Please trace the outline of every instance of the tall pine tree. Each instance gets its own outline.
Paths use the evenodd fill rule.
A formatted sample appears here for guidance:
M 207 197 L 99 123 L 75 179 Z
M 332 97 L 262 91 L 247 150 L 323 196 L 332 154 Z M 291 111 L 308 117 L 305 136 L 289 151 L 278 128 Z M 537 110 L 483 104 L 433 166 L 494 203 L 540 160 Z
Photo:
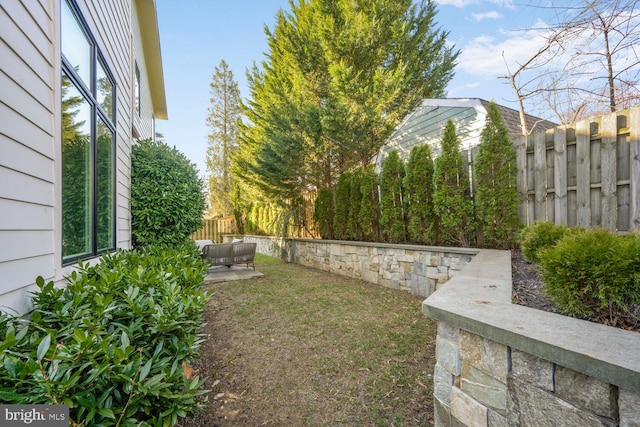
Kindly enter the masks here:
M 341 172 L 351 171 L 358 165 L 367 165 L 398 123 L 425 98 L 442 96 L 446 85 L 452 77 L 457 54 L 446 42 L 447 33 L 439 29 L 435 22 L 435 3 L 429 1 L 416 3 L 411 0 L 302 0 L 292 4 L 290 13 L 279 12 L 274 30 L 267 30 L 269 50 L 265 60 L 249 73 L 250 98 L 243 109 L 248 121 L 241 129 L 239 154 L 234 157 L 234 173 L 272 198 L 286 199 L 309 188 L 332 188 Z
M 508 131 L 496 104 L 491 102 L 488 108 L 486 123 L 481 134 L 481 141 L 474 165 L 474 177 L 477 194 L 476 201 L 476 215 L 480 231 L 481 245 L 489 248 L 508 249 L 514 247 L 520 223 L 518 213 L 518 205 L 519 199 L 516 184 L 516 154 L 508 135 Z
M 448 245 L 457 245 L 468 248 L 471 244 L 474 227 L 473 210 L 467 164 L 460 151 L 460 145 L 453 121 L 449 120 L 446 125 L 441 143 L 441 155 L 435 160 L 434 183 L 434 209 L 439 218 L 439 227 L 441 243 Z
M 219 215 L 229 215 L 238 210 L 236 205 L 241 202 L 234 195 L 234 184 L 231 172 L 231 155 L 237 148 L 238 123 L 241 117 L 240 104 L 240 93 L 232 72 L 223 59 L 215 69 L 210 86 L 210 105 L 206 122 L 210 130 L 208 137 L 208 145 L 206 157 L 206 164 L 209 174 L 209 194 L 212 213 Z

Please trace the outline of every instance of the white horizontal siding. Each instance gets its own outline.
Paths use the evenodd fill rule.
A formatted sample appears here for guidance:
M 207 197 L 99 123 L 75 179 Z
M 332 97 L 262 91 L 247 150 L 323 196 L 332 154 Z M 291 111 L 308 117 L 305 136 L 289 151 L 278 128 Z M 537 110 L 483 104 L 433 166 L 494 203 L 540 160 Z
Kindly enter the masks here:
M 0 297 L 0 310 L 5 311 L 15 311 L 19 313 L 25 313 L 29 308 L 29 296 L 27 292 L 37 289 L 34 285 L 36 277 L 40 276 L 48 281 L 53 279 L 55 274 L 54 261 L 54 256 L 51 254 L 42 256 L 27 258 L 0 263 L 0 273 L 3 283 L 11 283 L 15 285 L 12 288 L 5 291 Z
M 5 166 L 36 178 L 52 183 L 54 182 L 53 160 L 39 152 L 16 141 L 0 134 L 0 158 Z
M 4 1 L 0 6 L 0 102 L 0 306 L 8 306 L 21 313 L 28 308 L 28 296 L 25 289 L 32 289 L 36 276 L 42 276 L 49 279 L 56 276 L 54 235 L 55 213 L 54 160 L 56 156 L 55 143 L 55 110 L 54 89 L 56 85 L 54 78 L 54 29 L 49 12 L 53 10 L 49 1 L 35 2 Z
M 29 116 L 24 116 L 16 112 L 12 107 L 10 99 L 4 97 L 4 93 L 0 92 L 0 134 L 17 142 L 50 159 L 54 159 L 54 139 L 50 129 L 46 129 L 39 126 L 30 119 Z M 0 164 L 4 164 L 6 159 L 0 156 Z M 28 159 L 20 160 L 21 162 L 28 161 Z
M 54 192 L 51 183 L 16 170 L 10 169 L 0 166 L 0 182 L 9 183 L 11 185 L 2 185 L 0 188 L 0 198 L 49 206 L 53 207 L 54 203 Z
M 0 230 L 52 230 L 54 223 L 54 210 L 52 206 L 40 205 L 12 200 L 0 198 Z M 15 242 L 4 242 L 3 240 L 2 245 L 11 245 Z
M 50 255 L 50 249 L 53 245 L 53 232 L 50 230 L 36 230 L 16 231 L 0 230 L 0 242 L 13 242 L 13 246 L 5 245 L 0 245 L 0 263 L 22 259 L 45 256 Z M 35 279 L 35 276 L 30 279 Z

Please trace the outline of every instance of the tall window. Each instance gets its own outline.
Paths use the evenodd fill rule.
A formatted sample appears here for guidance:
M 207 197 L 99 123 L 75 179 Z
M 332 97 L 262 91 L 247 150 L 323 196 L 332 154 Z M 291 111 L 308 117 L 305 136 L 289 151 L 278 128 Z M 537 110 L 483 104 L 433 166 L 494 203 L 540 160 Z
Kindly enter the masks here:
M 135 64 L 135 69 L 134 92 L 134 98 L 135 96 L 134 103 L 135 111 L 140 118 L 141 115 L 141 100 L 140 87 L 141 89 L 140 80 L 140 73 L 139 68 L 137 62 Z
M 61 0 L 62 79 L 61 83 L 62 127 L 62 249 L 63 264 L 79 259 L 92 257 L 115 248 L 115 85 L 111 74 L 76 6 L 69 0 Z

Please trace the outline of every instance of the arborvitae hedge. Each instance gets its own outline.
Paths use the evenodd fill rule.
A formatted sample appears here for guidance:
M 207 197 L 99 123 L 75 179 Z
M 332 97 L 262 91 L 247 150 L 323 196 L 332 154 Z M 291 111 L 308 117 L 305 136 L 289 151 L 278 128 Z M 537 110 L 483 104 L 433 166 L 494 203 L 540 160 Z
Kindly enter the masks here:
M 358 217 L 358 221 L 364 241 L 376 242 L 379 241 L 381 233 L 379 223 L 380 219 L 378 191 L 378 177 L 372 164 L 361 170 L 361 175 L 360 192 L 361 196 L 360 205 L 360 209 Z
M 352 181 L 352 173 L 343 173 L 338 179 L 335 189 L 335 205 L 333 221 L 333 230 L 335 239 L 343 240 L 348 239 L 348 221 L 351 203 Z
M 406 173 L 404 185 L 407 210 L 408 228 L 409 238 L 412 242 L 426 244 L 435 244 L 435 233 L 436 217 L 433 208 L 433 180 L 434 168 L 431 149 L 429 145 L 425 144 L 420 146 L 414 146 L 411 151 L 409 160 L 406 167 Z
M 360 209 L 362 197 L 361 192 L 361 186 L 363 171 L 361 167 L 352 173 L 351 180 L 349 206 L 347 222 L 347 229 L 344 237 L 348 240 L 354 240 L 358 241 L 363 239 L 363 235 L 360 227 L 359 218 Z
M 403 190 L 402 185 L 404 177 L 404 165 L 396 150 L 392 150 L 384 161 L 380 177 L 380 222 L 382 234 L 385 241 L 392 243 L 406 242 L 406 235 L 405 216 L 403 202 Z
M 442 154 L 435 161 L 434 184 L 434 208 L 440 219 L 441 243 L 449 245 L 457 245 L 468 248 L 472 242 L 472 233 L 474 229 L 473 209 L 469 183 L 467 162 L 461 157 L 460 146 L 453 121 L 449 120 L 446 124 L 441 144 Z
M 334 215 L 333 200 L 333 192 L 329 189 L 323 188 L 318 191 L 317 198 L 315 204 L 314 215 L 314 219 L 318 227 L 320 235 L 324 239 L 334 239 L 333 226 Z
M 474 178 L 477 191 L 476 204 L 476 216 L 480 230 L 481 245 L 488 248 L 509 249 L 515 247 L 520 223 L 518 213 L 518 195 L 516 185 L 516 154 L 499 111 L 495 103 L 491 102 L 488 109 L 487 121 L 481 135 L 481 142 L 474 166 Z

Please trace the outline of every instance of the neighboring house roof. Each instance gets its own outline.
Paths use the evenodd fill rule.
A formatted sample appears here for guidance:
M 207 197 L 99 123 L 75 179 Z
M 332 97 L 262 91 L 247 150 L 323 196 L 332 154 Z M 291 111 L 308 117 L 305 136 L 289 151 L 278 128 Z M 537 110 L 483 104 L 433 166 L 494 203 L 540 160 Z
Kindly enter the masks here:
M 167 119 L 168 117 L 164 81 L 157 16 L 155 0 L 136 0 L 136 5 L 143 45 L 145 62 L 146 62 L 153 108 L 154 116 L 159 119 Z
M 510 137 L 513 139 L 518 136 L 522 135 L 520 119 L 520 112 L 511 108 L 496 104 L 502 116 L 505 125 L 509 131 Z M 559 126 L 559 124 L 534 116 L 525 113 L 526 122 L 528 131 L 533 132 L 541 130 L 545 130 Z M 490 102 L 488 100 L 478 99 L 487 110 Z
M 435 156 L 439 154 L 439 147 L 445 125 L 449 119 L 453 120 L 462 149 L 466 149 L 480 144 L 480 136 L 485 123 L 489 101 L 477 98 L 446 98 L 444 99 L 426 99 L 410 114 L 403 121 L 394 131 L 388 141 L 380 150 L 376 163 L 378 168 L 388 153 L 393 150 L 397 150 L 403 159 L 408 159 L 412 147 L 416 145 L 428 144 L 432 146 Z M 512 139 L 521 134 L 519 111 L 499 105 L 498 106 L 505 124 Z M 544 130 L 558 126 L 557 124 L 531 115 L 526 114 L 528 129 Z

